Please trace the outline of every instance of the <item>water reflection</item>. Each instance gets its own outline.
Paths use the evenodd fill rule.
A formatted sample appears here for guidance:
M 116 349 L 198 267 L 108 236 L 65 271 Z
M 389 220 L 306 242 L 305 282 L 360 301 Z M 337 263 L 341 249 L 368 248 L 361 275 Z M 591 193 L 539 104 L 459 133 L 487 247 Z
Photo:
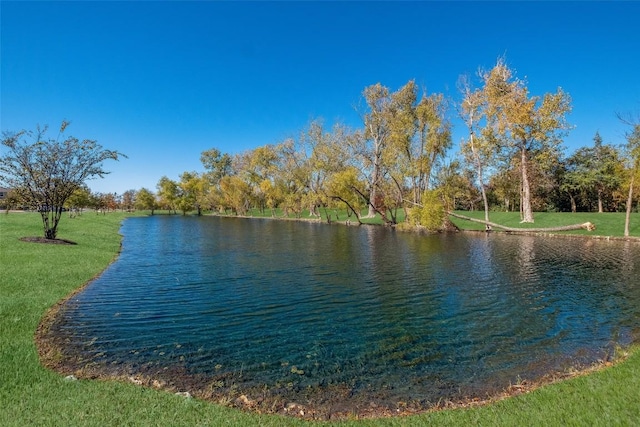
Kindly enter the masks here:
M 492 234 L 427 236 L 399 233 L 380 227 L 341 227 L 307 223 L 219 218 L 152 217 L 128 219 L 123 226 L 124 242 L 121 257 L 102 276 L 69 302 L 51 331 L 67 340 L 66 356 L 78 355 L 107 371 L 146 372 L 159 376 L 190 378 L 189 387 L 200 387 L 208 393 L 260 393 L 266 400 L 277 397 L 320 404 L 350 401 L 392 405 L 413 400 L 426 407 L 442 399 L 487 395 L 522 379 L 535 379 L 549 372 L 606 358 L 617 344 L 628 345 L 637 333 L 640 316 L 640 247 L 636 244 Z

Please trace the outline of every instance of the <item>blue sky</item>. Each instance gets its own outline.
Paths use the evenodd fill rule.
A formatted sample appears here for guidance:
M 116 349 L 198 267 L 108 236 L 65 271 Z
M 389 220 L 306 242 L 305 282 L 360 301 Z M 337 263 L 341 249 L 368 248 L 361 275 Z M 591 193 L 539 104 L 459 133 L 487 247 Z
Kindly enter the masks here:
M 112 173 L 105 178 L 88 182 L 94 191 L 119 192 L 146 187 L 152 190 L 162 175 L 176 180 L 183 171 L 201 171 L 200 152 L 215 147 L 232 154 L 294 136 L 313 119 L 322 117 L 329 126 L 337 120 L 356 128 L 362 124 L 355 108 L 360 102 L 363 88 L 379 82 L 395 91 L 412 78 L 429 92 L 442 92 L 456 102 L 459 98 L 455 84 L 461 74 L 475 74 L 479 67 L 489 69 L 501 55 L 521 79 L 526 79 L 532 95 L 541 95 L 561 87 L 572 96 L 573 111 L 568 120 L 576 127 L 564 141 L 568 153 L 581 146 L 590 145 L 597 130 L 606 143 L 622 144 L 625 129 L 614 114 L 640 111 L 640 32 L 637 28 L 640 2 L 134 2 L 0 2 L 1 35 L 0 124 L 2 130 L 34 129 L 37 123 L 56 129 L 63 118 L 72 121 L 67 134 L 96 140 L 105 147 L 125 153 L 130 158 L 104 164 Z M 455 150 L 466 133 L 452 111 Z

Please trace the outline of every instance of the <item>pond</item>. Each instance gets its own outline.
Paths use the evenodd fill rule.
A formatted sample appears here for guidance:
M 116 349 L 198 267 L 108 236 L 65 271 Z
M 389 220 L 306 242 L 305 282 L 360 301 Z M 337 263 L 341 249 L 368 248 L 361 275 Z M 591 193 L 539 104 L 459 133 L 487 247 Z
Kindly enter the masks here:
M 97 279 L 64 305 L 49 332 L 65 343 L 61 353 L 69 365 L 103 375 L 136 376 L 154 380 L 153 384 L 224 402 L 276 412 L 295 407 L 324 418 L 336 414 L 426 409 L 447 402 L 488 397 L 518 383 L 538 381 L 546 375 L 565 372 L 611 358 L 617 346 L 627 346 L 640 336 L 640 246 L 636 243 L 482 233 L 424 235 L 397 232 L 383 227 L 350 227 L 303 222 L 211 217 L 157 216 L 127 219 L 122 225 L 123 245 L 121 256 Z

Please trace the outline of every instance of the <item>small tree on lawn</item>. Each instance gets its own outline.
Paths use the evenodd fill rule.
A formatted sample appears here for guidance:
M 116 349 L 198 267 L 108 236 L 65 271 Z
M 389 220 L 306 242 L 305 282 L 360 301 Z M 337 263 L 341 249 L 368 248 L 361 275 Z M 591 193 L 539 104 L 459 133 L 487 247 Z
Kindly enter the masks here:
M 0 158 L 0 182 L 15 190 L 24 204 L 40 212 L 43 224 L 45 239 L 56 239 L 57 229 L 66 200 L 89 179 L 103 176 L 108 173 L 102 166 L 103 160 L 117 160 L 124 155 L 115 151 L 105 149 L 94 140 L 80 140 L 72 136 L 64 138 L 64 133 L 70 122 L 63 121 L 56 139 L 46 138 L 47 127 L 37 126 L 35 132 L 23 130 L 19 132 L 4 132 L 1 143 L 7 151 Z

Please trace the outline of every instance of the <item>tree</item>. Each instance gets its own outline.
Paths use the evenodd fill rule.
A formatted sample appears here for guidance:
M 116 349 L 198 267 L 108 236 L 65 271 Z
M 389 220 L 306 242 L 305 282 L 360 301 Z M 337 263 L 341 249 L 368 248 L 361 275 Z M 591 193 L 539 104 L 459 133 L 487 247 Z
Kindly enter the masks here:
M 469 139 L 462 146 L 462 152 L 466 161 L 474 167 L 475 176 L 481 192 L 485 215 L 485 221 L 489 222 L 489 206 L 486 189 L 485 178 L 485 174 L 486 170 L 493 160 L 495 152 L 493 148 L 483 136 L 483 130 L 480 125 L 485 115 L 484 107 L 485 103 L 484 92 L 478 89 L 473 90 L 467 78 L 462 78 L 459 83 L 459 89 L 463 97 L 458 114 L 463 120 L 469 133 Z M 486 230 L 490 230 L 489 225 Z
M 95 210 L 97 214 L 100 213 L 106 214 L 105 213 L 111 210 L 116 210 L 118 207 L 118 199 L 116 193 L 92 193 L 90 196 L 90 201 L 89 206 Z
M 409 176 L 411 180 L 414 195 L 421 195 L 426 191 L 431 189 L 430 181 L 435 168 L 446 155 L 447 151 L 451 146 L 451 125 L 446 117 L 447 105 L 443 94 L 432 94 L 428 96 L 424 93 L 421 99 L 414 109 L 416 118 L 417 136 L 412 143 L 408 152 L 412 152 L 411 171 Z M 420 197 L 414 202 L 420 202 Z
M 251 188 L 249 184 L 237 175 L 228 175 L 221 178 L 220 185 L 223 199 L 222 202 L 225 208 L 228 207 L 232 209 L 236 212 L 236 215 L 245 215 L 249 207 L 249 200 L 251 193 Z
M 37 126 L 35 132 L 23 130 L 17 133 L 3 132 L 2 144 L 9 151 L 0 158 L 0 181 L 15 189 L 23 203 L 39 211 L 43 224 L 44 238 L 56 239 L 58 227 L 65 203 L 72 194 L 88 180 L 97 177 L 102 177 L 108 173 L 101 164 L 106 160 L 117 160 L 125 155 L 116 151 L 105 149 L 94 140 L 86 139 L 80 140 L 72 136 L 64 138 L 64 133 L 70 122 L 63 120 L 56 140 L 46 137 L 48 127 Z
M 389 108 L 390 100 L 388 88 L 378 83 L 364 89 L 363 94 L 369 110 L 363 117 L 365 129 L 364 134 L 364 139 L 367 143 L 367 146 L 363 147 L 362 153 L 367 161 L 366 167 L 370 171 L 368 182 L 369 191 L 368 200 L 368 212 L 367 217 L 374 217 L 381 197 L 378 195 L 384 173 L 383 154 L 388 143 L 391 132 L 389 121 Z
M 517 201 L 521 193 L 518 183 L 518 171 L 512 167 L 508 167 L 500 170 L 491 177 L 489 183 L 489 192 L 488 197 L 495 203 L 502 206 L 505 212 L 514 211 L 517 205 Z
M 362 185 L 358 178 L 358 171 L 354 166 L 350 166 L 342 170 L 332 174 L 328 180 L 326 187 L 326 193 L 328 197 L 328 205 L 331 207 L 337 207 L 338 203 L 342 203 L 346 205 L 348 209 L 348 216 L 354 215 L 359 224 L 361 223 L 360 214 L 363 204 L 363 199 L 353 188 L 360 188 Z
M 602 213 L 605 209 L 605 202 L 611 202 L 613 192 L 621 185 L 620 170 L 622 163 L 618 150 L 614 146 L 602 144 L 602 139 L 598 132 L 595 133 L 593 147 L 581 147 L 571 156 L 567 160 L 567 170 L 564 187 L 567 190 L 572 190 L 581 195 L 588 208 L 592 207 L 588 202 L 595 198 L 598 212 Z
M 159 201 L 160 206 L 170 211 L 176 212 L 178 208 L 178 203 L 180 195 L 180 190 L 178 184 L 174 181 L 165 176 L 162 176 L 157 185 Z
M 200 160 L 206 170 L 206 175 L 212 185 L 217 186 L 222 178 L 223 177 L 232 174 L 232 159 L 229 154 L 220 152 L 217 148 L 212 148 L 201 153 Z
M 21 205 L 21 200 L 19 196 L 14 189 L 10 189 L 2 201 L 4 204 L 5 213 L 8 214 L 10 210 L 17 207 Z
M 429 183 L 434 167 L 445 154 L 451 143 L 450 125 L 446 119 L 444 98 L 442 94 L 423 95 L 418 102 L 417 86 L 414 81 L 410 81 L 394 93 L 379 83 L 365 88 L 363 93 L 368 109 L 367 113 L 363 115 L 364 129 L 363 138 L 353 138 L 363 143 L 353 153 L 362 159 L 361 163 L 363 174 L 367 177 L 368 191 L 359 193 L 368 200 L 368 216 L 372 218 L 377 212 L 387 224 L 396 224 L 396 210 L 407 202 L 418 204 L 425 190 L 429 188 Z
M 442 230 L 446 219 L 445 207 L 439 190 L 426 190 L 422 197 L 422 202 L 420 206 L 412 207 L 409 211 L 407 218 L 407 222 L 425 229 L 425 230 L 433 232 Z
M 408 197 L 401 196 L 401 203 L 408 201 L 414 205 L 420 204 L 422 195 L 430 186 L 433 171 L 445 154 L 451 144 L 451 135 L 450 124 L 446 118 L 446 103 L 443 94 L 434 94 L 428 95 L 424 93 L 418 102 L 418 87 L 411 81 L 390 96 L 390 101 L 388 109 L 388 121 L 391 133 L 387 146 L 383 153 L 384 163 L 392 178 L 396 184 L 397 192 L 403 193 L 403 187 L 407 187 Z
M 212 148 L 201 153 L 200 159 L 206 171 L 203 176 L 209 184 L 205 202 L 207 206 L 221 210 L 224 209 L 224 198 L 220 186 L 221 179 L 233 174 L 233 159 L 229 154 L 223 153 L 216 148 Z
M 291 212 L 295 213 L 296 218 L 300 216 L 303 210 L 311 202 L 308 193 L 310 174 L 308 157 L 303 144 L 292 139 L 289 139 L 277 145 L 278 171 L 275 177 L 273 194 L 277 194 L 286 217 Z
M 624 122 L 631 125 L 633 130 L 626 134 L 627 143 L 625 148 L 628 153 L 629 173 L 629 187 L 626 210 L 624 233 L 625 238 L 629 236 L 630 216 L 632 208 L 634 192 L 634 184 L 639 179 L 640 173 L 640 122 L 633 123 L 629 121 Z
M 80 212 L 84 208 L 90 205 L 91 195 L 91 190 L 85 185 L 80 186 L 82 187 L 77 188 L 67 200 L 65 206 L 70 212 L 75 213 Z
M 468 169 L 462 170 L 458 161 L 454 161 L 439 170 L 438 178 L 438 188 L 444 202 L 444 206 L 447 211 L 451 211 L 459 209 L 474 210 L 476 203 L 483 198 L 474 184 L 473 171 Z
M 132 189 L 125 191 L 122 195 L 122 208 L 128 212 L 129 212 L 133 211 L 135 203 L 136 191 Z
M 155 215 L 154 214 L 155 209 L 157 209 L 157 203 L 155 195 L 149 190 L 145 188 L 141 188 L 137 193 L 135 199 L 135 208 L 141 210 L 151 210 L 151 215 Z
M 521 183 L 521 204 L 522 222 L 534 223 L 529 164 L 532 154 L 558 149 L 563 133 L 569 129 L 564 116 L 571 111 L 570 97 L 560 88 L 554 93 L 547 93 L 542 97 L 530 97 L 524 82 L 514 78 L 512 72 L 506 65 L 500 58 L 495 67 L 484 75 L 484 94 L 486 101 L 486 115 L 491 131 L 491 136 L 507 157 L 518 154 Z
M 180 181 L 178 184 L 180 192 L 180 196 L 178 201 L 178 205 L 183 214 L 195 208 L 198 216 L 202 216 L 202 209 L 207 203 L 209 188 L 209 182 L 204 176 L 194 172 L 184 172 L 180 177 Z
M 334 175 L 345 170 L 349 161 L 348 150 L 352 133 L 349 129 L 340 124 L 335 124 L 330 131 L 326 130 L 321 119 L 317 119 L 312 121 L 306 129 L 302 132 L 295 149 L 297 153 L 293 156 L 287 156 L 295 163 L 300 174 L 306 177 L 302 182 L 306 181 L 306 203 L 309 207 L 310 214 L 319 218 L 318 208 L 333 205 L 331 195 L 327 187 L 329 182 Z

